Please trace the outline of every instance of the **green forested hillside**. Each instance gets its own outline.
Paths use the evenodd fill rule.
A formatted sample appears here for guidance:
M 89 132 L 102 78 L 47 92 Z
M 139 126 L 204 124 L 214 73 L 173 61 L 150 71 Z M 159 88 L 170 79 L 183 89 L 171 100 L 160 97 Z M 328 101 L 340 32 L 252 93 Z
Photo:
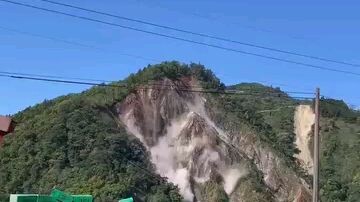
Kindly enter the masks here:
M 134 196 L 140 200 L 153 201 L 181 201 L 177 187 L 155 174 L 155 170 L 149 159 L 149 155 L 138 139 L 127 134 L 124 128 L 116 119 L 112 111 L 115 103 L 119 102 L 138 85 L 165 77 L 175 79 L 184 76 L 196 75 L 206 85 L 212 87 L 219 84 L 218 79 L 211 72 L 200 65 L 193 64 L 189 66 L 180 64 L 175 61 L 149 67 L 130 76 L 126 79 L 127 87 L 95 87 L 80 94 L 74 94 L 57 98 L 34 106 L 16 114 L 13 119 L 18 123 L 15 133 L 6 136 L 4 145 L 0 149 L 0 194 L 0 201 L 7 201 L 8 193 L 48 193 L 55 186 L 67 192 L 80 194 L 82 193 L 93 194 L 98 201 L 110 202 L 123 197 Z M 122 83 L 112 83 L 117 85 Z
M 15 132 L 7 136 L 3 145 L 0 149 L 0 194 L 0 201 L 6 201 L 7 197 L 6 193 L 48 193 L 55 186 L 67 192 L 92 194 L 100 201 L 114 201 L 119 198 L 131 196 L 147 201 L 182 201 L 177 187 L 155 174 L 155 170 L 149 159 L 149 155 L 138 139 L 128 135 L 124 128 L 114 116 L 114 104 L 123 100 L 136 86 L 165 77 L 175 79 L 185 76 L 195 76 L 205 88 L 222 90 L 226 87 L 216 78 L 212 72 L 197 64 L 185 65 L 175 62 L 168 62 L 145 68 L 137 73 L 129 76 L 123 83 L 128 84 L 125 88 L 103 87 L 95 87 L 82 93 L 64 96 L 31 107 L 14 115 L 14 119 L 18 124 Z M 258 84 L 242 84 L 229 87 L 229 89 L 250 90 L 259 94 L 270 91 L 279 96 L 237 95 L 230 96 L 214 95 L 206 95 L 209 101 L 207 106 L 212 108 L 212 117 L 218 123 L 234 130 L 244 130 L 255 131 L 261 140 L 272 146 L 287 163 L 301 175 L 310 180 L 296 164 L 293 155 L 298 152 L 294 145 L 293 121 L 294 109 L 287 106 L 294 106 L 302 102 L 289 97 L 279 89 L 268 87 Z M 322 118 L 321 131 L 322 142 L 321 151 L 321 193 L 322 201 L 357 201 L 360 197 L 360 115 L 339 101 L 323 99 L 321 103 Z M 253 200 L 265 201 L 269 197 L 261 182 L 261 173 L 250 173 L 254 178 L 244 178 L 240 186 L 253 186 L 257 191 L 252 194 Z M 215 192 L 219 188 L 209 182 L 203 192 Z M 262 110 L 279 108 L 282 110 L 269 113 L 257 113 Z M 226 201 L 227 197 L 222 194 L 219 200 Z M 209 194 L 210 198 L 218 198 L 218 195 Z
M 321 139 L 320 192 L 322 201 L 359 201 L 360 197 L 360 113 L 350 108 L 342 101 L 322 98 L 320 106 L 321 116 Z M 220 99 L 221 103 L 218 107 L 224 106 L 222 114 L 228 114 L 233 117 L 229 119 L 222 117 L 221 122 L 229 123 L 238 125 L 235 127 L 243 127 L 237 117 L 242 116 L 241 120 L 248 120 L 258 131 L 258 135 L 264 134 L 263 139 L 272 144 L 275 149 L 284 155 L 284 159 L 297 170 L 298 174 L 308 180 L 311 185 L 312 176 L 307 176 L 302 169 L 297 166 L 294 160 L 293 155 L 298 152 L 293 143 L 295 139 L 294 128 L 293 126 L 294 108 L 289 106 L 295 106 L 300 103 L 305 104 L 312 104 L 312 102 L 296 100 L 290 98 L 278 89 L 271 88 L 257 84 L 245 84 L 247 83 L 229 87 L 241 90 L 251 89 L 256 92 L 272 92 L 279 95 L 278 97 L 258 96 L 230 96 Z M 255 113 L 267 109 L 280 109 L 282 110 L 260 113 Z M 237 120 L 234 124 L 231 120 Z
M 321 149 L 320 173 L 321 193 L 323 201 L 349 201 L 354 202 L 359 201 L 360 197 L 360 117 L 359 113 L 348 108 L 344 102 L 333 100 L 322 100 L 321 142 L 322 140 Z
M 98 201 L 113 201 L 125 197 L 133 196 L 150 201 L 180 201 L 180 197 L 175 186 L 168 183 L 155 173 L 145 149 L 138 140 L 127 135 L 123 127 L 119 127 L 112 116 L 110 109 L 105 104 L 105 100 L 111 98 L 105 89 L 95 88 L 87 92 L 77 95 L 64 96 L 51 101 L 47 101 L 18 113 L 14 118 L 18 123 L 15 133 L 7 137 L 4 145 L 0 150 L 0 189 L 7 193 L 48 193 L 54 186 L 71 193 L 84 194 L 88 193 L 93 194 Z M 141 169 L 145 168 L 146 172 Z

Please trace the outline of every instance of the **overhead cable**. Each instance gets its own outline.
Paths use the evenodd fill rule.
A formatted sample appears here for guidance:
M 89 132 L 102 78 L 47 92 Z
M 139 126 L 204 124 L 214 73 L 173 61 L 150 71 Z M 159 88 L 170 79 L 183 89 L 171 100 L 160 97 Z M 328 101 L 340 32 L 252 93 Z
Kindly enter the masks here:
M 123 88 L 127 88 L 129 87 L 125 84 L 109 84 L 103 83 L 87 82 L 83 81 L 65 80 L 58 79 L 44 78 L 25 76 L 6 74 L 0 74 L 0 77 L 4 77 L 16 79 L 32 80 L 46 82 L 58 83 L 75 84 L 79 85 L 98 86 L 108 87 Z M 275 93 L 271 92 L 267 93 L 263 92 L 254 92 L 238 91 L 214 90 L 210 89 L 210 90 L 205 89 L 205 90 L 201 89 L 197 90 L 195 89 L 179 88 L 173 89 L 175 88 L 163 88 L 161 89 L 168 90 L 173 90 L 183 92 L 202 93 L 209 94 L 213 94 L 236 95 L 244 95 L 263 96 L 284 97 L 288 97 L 286 94 L 286 96 L 279 93 Z M 160 88 L 151 87 L 151 85 L 147 85 L 149 86 L 143 86 L 136 88 L 140 90 L 154 89 L 158 89 Z M 298 97 L 291 96 L 291 98 L 296 98 L 303 99 L 312 98 L 310 97 Z
M 66 79 L 64 80 L 58 80 L 60 82 L 64 81 L 69 82 L 76 82 L 73 84 L 77 84 L 92 85 L 98 86 L 102 84 L 107 85 L 112 85 L 108 83 L 112 83 L 116 81 L 107 80 L 93 79 L 85 78 L 71 77 L 57 76 L 40 74 L 20 73 L 18 72 L 0 71 L 0 74 L 2 74 L 2 76 L 8 76 L 14 78 L 19 78 L 35 80 L 36 79 L 47 79 L 44 81 L 52 81 L 54 78 L 56 82 L 58 78 L 59 79 Z M 225 89 L 224 93 L 225 92 L 229 93 L 229 94 L 233 93 L 234 94 L 247 93 L 246 91 L 252 90 L 250 89 L 252 88 L 248 88 L 246 89 Z M 313 92 L 295 91 L 282 91 L 283 93 L 294 94 L 311 95 L 315 94 Z M 159 86 L 172 87 L 172 85 L 155 83 L 156 82 L 151 82 L 153 83 L 146 83 L 142 85 L 153 86 Z M 201 92 L 204 88 L 200 85 L 189 85 L 185 87 L 196 88 L 191 90 L 199 89 Z M 272 91 L 268 91 L 267 94 L 278 94 L 281 92 Z M 218 91 L 221 89 L 207 89 L 207 91 Z M 264 91 L 250 91 L 253 93 L 264 93 Z M 123 82 L 122 88 L 126 86 L 126 82 Z M 80 81 L 91 81 L 89 82 L 83 82 L 83 83 Z M 94 82 L 101 82 L 100 84 L 98 83 L 91 83 Z
M 282 50 L 270 47 L 255 44 L 247 42 L 221 37 L 213 35 L 186 30 L 174 27 L 159 24 L 137 19 L 108 13 L 101 11 L 90 9 L 72 5 L 54 1 L 48 0 L 39 0 L 41 1 L 57 5 L 63 6 L 80 10 L 98 14 L 106 16 L 120 19 L 133 22 L 139 23 L 156 27 L 175 31 L 179 32 L 203 37 L 222 41 L 227 42 L 234 43 L 246 46 L 262 49 L 281 53 L 293 55 L 307 58 L 328 62 L 357 67 L 360 67 L 360 64 L 355 64 L 326 58 L 310 55 L 300 53 L 292 51 Z
M 87 17 L 77 15 L 63 12 L 50 9 L 22 3 L 8 0 L 0 0 L 1 1 L 9 3 L 35 9 L 62 15 L 84 20 L 103 24 L 122 28 L 127 29 L 138 32 L 149 34 L 176 40 L 191 43 L 200 45 L 214 48 L 237 53 L 253 56 L 267 59 L 277 61 L 294 64 L 301 66 L 317 69 L 329 71 L 346 74 L 357 76 L 360 76 L 360 73 L 355 72 L 351 71 L 337 69 L 305 63 L 292 60 L 284 59 L 267 55 L 251 52 L 226 47 L 202 42 L 184 38 L 179 37 L 160 33 L 141 29 L 123 25 Z

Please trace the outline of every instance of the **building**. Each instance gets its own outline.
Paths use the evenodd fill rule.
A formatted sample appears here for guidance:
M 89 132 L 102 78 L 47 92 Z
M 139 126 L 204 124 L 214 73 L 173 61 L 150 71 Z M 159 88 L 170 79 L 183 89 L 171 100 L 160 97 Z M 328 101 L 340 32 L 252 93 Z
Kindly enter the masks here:
M 2 143 L 4 136 L 14 131 L 15 125 L 14 121 L 9 117 L 5 116 L 0 116 L 0 144 Z

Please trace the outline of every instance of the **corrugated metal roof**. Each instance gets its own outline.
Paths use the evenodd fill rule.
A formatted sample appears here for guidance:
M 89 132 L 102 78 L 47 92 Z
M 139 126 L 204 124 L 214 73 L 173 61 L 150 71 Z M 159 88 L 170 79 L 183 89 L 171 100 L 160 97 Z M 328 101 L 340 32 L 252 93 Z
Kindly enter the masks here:
M 12 119 L 9 117 L 4 116 L 0 116 L 0 131 L 7 132 L 9 131 L 11 125 Z

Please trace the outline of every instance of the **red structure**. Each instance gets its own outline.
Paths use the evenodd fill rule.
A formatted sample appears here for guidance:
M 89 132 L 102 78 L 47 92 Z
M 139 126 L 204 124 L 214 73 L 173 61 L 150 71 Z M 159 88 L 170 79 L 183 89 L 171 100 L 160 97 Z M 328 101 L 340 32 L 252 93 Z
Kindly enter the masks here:
M 0 144 L 2 143 L 4 136 L 14 131 L 15 125 L 14 121 L 9 117 L 4 116 L 0 116 Z

